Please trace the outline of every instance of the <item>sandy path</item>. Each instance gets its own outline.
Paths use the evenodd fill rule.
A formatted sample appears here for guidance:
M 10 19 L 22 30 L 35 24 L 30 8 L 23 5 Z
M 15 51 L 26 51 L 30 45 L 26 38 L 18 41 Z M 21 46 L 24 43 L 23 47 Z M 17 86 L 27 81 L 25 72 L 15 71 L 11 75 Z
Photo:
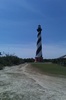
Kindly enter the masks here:
M 0 71 L 0 100 L 66 100 L 66 78 L 60 78 L 44 75 L 37 72 L 31 68 L 30 64 L 26 64 L 28 63 L 22 65 L 10 67 L 6 67 L 4 70 Z

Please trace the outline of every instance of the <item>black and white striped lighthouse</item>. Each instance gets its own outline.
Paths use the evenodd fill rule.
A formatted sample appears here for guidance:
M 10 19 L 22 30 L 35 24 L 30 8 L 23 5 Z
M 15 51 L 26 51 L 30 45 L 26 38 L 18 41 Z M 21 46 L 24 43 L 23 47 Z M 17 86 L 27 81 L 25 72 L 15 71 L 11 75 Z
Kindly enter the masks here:
M 37 33 L 38 31 L 37 38 L 37 48 L 36 53 L 35 62 L 42 62 L 43 61 L 42 52 L 42 41 L 41 34 L 42 28 L 41 30 L 41 25 L 38 25 Z

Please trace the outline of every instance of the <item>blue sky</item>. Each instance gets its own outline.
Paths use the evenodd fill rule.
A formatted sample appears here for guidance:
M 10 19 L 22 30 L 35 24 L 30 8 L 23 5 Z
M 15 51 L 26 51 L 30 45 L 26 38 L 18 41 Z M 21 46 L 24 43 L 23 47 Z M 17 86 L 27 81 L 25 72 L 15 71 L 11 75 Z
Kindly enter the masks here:
M 43 30 L 42 29 L 42 34 L 43 52 L 43 57 L 46 58 L 55 58 L 63 55 L 66 54 L 66 0 L 0 0 L 0 51 L 3 52 L 3 51 L 7 53 L 14 54 L 20 57 L 25 58 L 31 57 L 35 57 L 36 48 L 37 32 L 36 30 L 38 25 L 40 24 L 41 25 Z

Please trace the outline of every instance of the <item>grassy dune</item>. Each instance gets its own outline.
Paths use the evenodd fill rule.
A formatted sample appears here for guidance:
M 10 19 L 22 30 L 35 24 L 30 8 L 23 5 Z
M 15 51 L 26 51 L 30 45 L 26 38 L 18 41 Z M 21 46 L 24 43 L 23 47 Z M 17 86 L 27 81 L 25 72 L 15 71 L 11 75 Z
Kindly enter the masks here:
M 52 64 L 51 62 L 51 64 L 47 63 L 32 63 L 32 65 L 35 69 L 36 68 L 42 72 L 46 74 L 50 74 L 59 75 L 65 75 L 66 77 L 66 67 L 61 66 L 56 64 Z

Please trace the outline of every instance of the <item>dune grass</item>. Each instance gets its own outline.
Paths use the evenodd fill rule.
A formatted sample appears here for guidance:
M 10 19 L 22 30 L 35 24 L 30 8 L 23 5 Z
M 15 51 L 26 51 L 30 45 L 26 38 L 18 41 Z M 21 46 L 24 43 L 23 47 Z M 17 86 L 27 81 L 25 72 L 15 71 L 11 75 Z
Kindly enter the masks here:
M 52 64 L 46 63 L 32 63 L 32 66 L 35 68 L 39 68 L 37 69 L 43 72 L 43 73 L 48 74 L 61 75 L 65 75 L 66 77 L 66 67 L 61 66 L 61 65 L 54 64 L 50 63 Z

